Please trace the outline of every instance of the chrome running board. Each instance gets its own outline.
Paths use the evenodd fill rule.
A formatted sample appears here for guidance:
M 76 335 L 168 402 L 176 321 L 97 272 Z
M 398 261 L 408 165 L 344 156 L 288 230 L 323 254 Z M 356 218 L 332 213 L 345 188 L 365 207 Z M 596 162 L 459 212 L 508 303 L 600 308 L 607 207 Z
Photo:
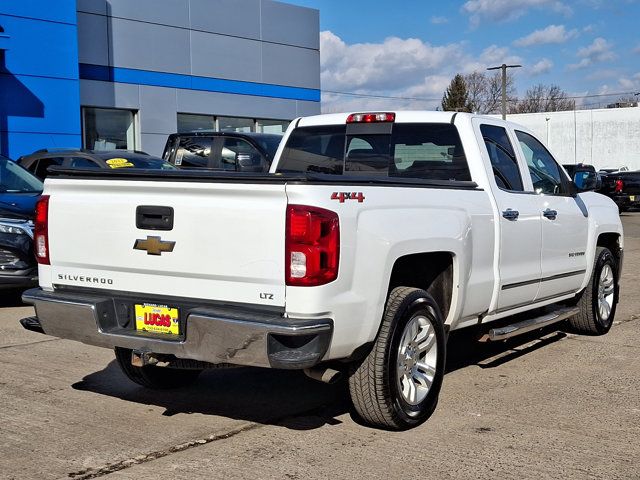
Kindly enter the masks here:
M 536 318 L 528 319 L 506 326 L 492 329 L 479 340 L 483 342 L 503 340 L 532 331 L 562 321 L 579 313 L 579 308 L 575 307 L 559 309 Z

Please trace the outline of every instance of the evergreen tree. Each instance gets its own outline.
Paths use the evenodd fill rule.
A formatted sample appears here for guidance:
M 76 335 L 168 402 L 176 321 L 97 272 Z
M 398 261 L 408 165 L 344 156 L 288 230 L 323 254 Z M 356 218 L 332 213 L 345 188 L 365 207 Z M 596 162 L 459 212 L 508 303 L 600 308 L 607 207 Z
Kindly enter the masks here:
M 445 111 L 454 111 L 471 112 L 472 108 L 469 101 L 469 97 L 465 80 L 461 74 L 457 74 L 452 80 L 443 97 L 442 102 L 442 109 Z

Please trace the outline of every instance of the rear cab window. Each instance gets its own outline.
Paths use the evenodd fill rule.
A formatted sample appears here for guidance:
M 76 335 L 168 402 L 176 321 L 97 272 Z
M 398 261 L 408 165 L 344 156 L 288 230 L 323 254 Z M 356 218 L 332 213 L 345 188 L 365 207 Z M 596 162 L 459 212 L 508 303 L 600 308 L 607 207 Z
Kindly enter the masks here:
M 470 181 L 471 177 L 463 147 L 456 127 L 449 123 L 379 123 L 300 127 L 291 132 L 278 167 L 280 173 L 321 173 L 339 175 L 378 177 L 397 177 L 445 181 Z
M 41 179 L 45 179 L 48 174 L 47 169 L 51 166 L 61 166 L 64 161 L 64 157 L 49 157 L 47 158 L 42 158 L 33 164 L 29 169 L 34 175 Z

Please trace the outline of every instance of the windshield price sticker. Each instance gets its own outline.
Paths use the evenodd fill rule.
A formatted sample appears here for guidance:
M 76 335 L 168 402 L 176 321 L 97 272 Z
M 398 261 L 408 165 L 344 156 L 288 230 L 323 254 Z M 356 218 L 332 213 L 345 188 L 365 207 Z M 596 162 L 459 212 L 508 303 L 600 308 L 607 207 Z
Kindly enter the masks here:
M 111 168 L 113 168 L 134 167 L 134 164 L 132 163 L 128 160 L 124 158 L 114 158 L 106 161 L 106 164 Z

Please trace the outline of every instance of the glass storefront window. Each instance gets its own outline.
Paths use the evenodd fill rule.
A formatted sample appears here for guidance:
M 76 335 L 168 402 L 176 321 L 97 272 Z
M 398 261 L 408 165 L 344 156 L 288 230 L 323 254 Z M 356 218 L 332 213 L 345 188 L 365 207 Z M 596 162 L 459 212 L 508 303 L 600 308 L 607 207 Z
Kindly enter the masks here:
M 93 150 L 103 150 L 124 149 L 133 150 L 136 148 L 135 133 L 135 116 L 134 112 L 127 110 L 84 107 L 82 110 L 84 130 L 83 135 L 83 143 L 85 148 Z
M 243 133 L 248 132 L 257 132 L 271 134 L 283 134 L 290 124 L 290 120 L 265 119 L 261 119 L 195 114 L 181 113 L 177 113 L 177 133 L 185 133 L 199 131 L 220 131 L 239 132 Z
M 221 131 L 248 132 L 254 131 L 255 127 L 255 123 L 254 119 L 249 118 L 245 118 L 225 117 L 219 116 L 221 117 L 217 117 L 218 123 L 218 130 Z
M 256 132 L 274 134 L 283 134 L 289 126 L 290 121 L 284 120 L 278 120 L 256 119 Z
M 215 131 L 215 118 L 211 115 L 206 115 L 188 114 L 178 113 L 177 118 L 177 123 L 178 133 L 183 133 L 199 131 Z

